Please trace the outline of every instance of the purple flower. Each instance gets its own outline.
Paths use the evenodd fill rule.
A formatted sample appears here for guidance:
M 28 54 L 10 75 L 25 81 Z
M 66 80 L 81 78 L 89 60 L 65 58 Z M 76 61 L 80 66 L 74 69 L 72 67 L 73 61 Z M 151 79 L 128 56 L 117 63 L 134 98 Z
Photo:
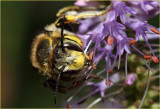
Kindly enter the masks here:
M 122 22 L 124 25 L 127 21 L 127 18 L 129 18 L 125 15 L 128 14 L 135 15 L 137 12 L 133 9 L 127 6 L 125 2 L 117 1 L 112 1 L 112 4 L 114 9 L 113 14 L 114 12 L 113 16 L 117 18 L 118 16 L 119 15 Z
M 110 86 L 107 86 L 106 84 L 106 80 L 102 80 L 102 81 L 97 83 L 89 82 L 88 81 L 87 86 L 91 86 L 95 89 L 90 93 L 89 93 L 81 99 L 77 102 L 79 102 L 84 100 L 97 93 L 101 93 L 100 94 L 103 99 L 106 90 L 109 88 L 110 88 L 115 85 L 114 84 L 114 83 L 118 83 L 121 79 L 121 75 L 118 73 L 113 74 L 110 78 L 111 81 Z
M 158 9 L 159 5 L 159 1 L 127 1 L 131 8 L 135 10 L 137 13 L 137 17 L 138 15 L 141 19 L 146 20 L 155 16 L 159 14 L 159 7 Z
M 155 62 L 157 63 L 159 62 L 151 46 L 148 41 L 150 39 L 155 39 L 159 38 L 159 33 L 158 29 L 151 25 L 146 21 L 147 19 L 159 14 L 159 3 L 156 1 L 128 1 L 124 2 L 120 1 L 111 1 L 111 6 L 105 10 L 107 11 L 107 9 L 113 9 L 105 14 L 105 15 L 98 17 L 83 20 L 79 20 L 80 25 L 78 30 L 77 35 L 81 37 L 84 43 L 84 53 L 88 54 L 92 51 L 94 51 L 93 58 L 95 65 L 99 65 L 97 64 L 102 60 L 106 61 L 106 66 L 105 68 L 106 72 L 106 77 L 102 81 L 97 83 L 93 82 L 89 82 L 88 81 L 87 86 L 91 86 L 95 89 L 90 93 L 89 93 L 77 102 L 80 102 L 84 100 L 97 93 L 100 93 L 101 97 L 103 98 L 107 89 L 113 86 L 115 82 L 121 81 L 120 80 L 120 74 L 116 73 L 110 76 L 110 72 L 113 72 L 114 68 L 115 65 L 118 64 L 118 70 L 120 70 L 120 66 L 121 62 L 124 62 L 125 73 L 126 75 L 125 82 L 127 85 L 131 85 L 135 82 L 136 78 L 136 76 L 134 73 L 128 74 L 128 66 L 127 68 L 128 58 L 129 54 L 131 54 L 131 49 L 134 48 L 134 50 L 141 54 L 144 59 L 146 55 L 147 54 L 145 54 L 137 48 L 134 44 L 140 40 L 146 41 L 145 42 L 149 49 L 152 54 L 153 55 L 149 57 Z M 78 6 L 97 6 L 100 4 L 94 5 L 95 1 L 84 1 L 78 0 L 75 4 Z M 88 74 L 87 79 L 93 71 L 90 66 L 84 74 Z M 129 28 L 136 34 L 128 34 L 127 32 L 131 30 L 127 29 Z M 147 67 L 151 70 L 150 66 L 146 63 L 145 63 Z M 107 85 L 110 84 L 110 86 Z
M 108 12 L 105 16 L 99 17 L 83 20 L 80 21 L 80 25 L 79 29 L 78 34 L 82 39 L 85 39 L 84 44 L 85 53 L 89 53 L 88 49 L 92 49 L 90 48 L 94 43 L 94 48 L 92 48 L 94 52 L 94 57 L 95 65 L 97 65 L 98 64 L 100 60 L 105 59 L 106 63 L 107 79 L 108 82 L 108 71 L 113 69 L 118 57 L 118 69 L 120 68 L 121 58 L 121 57 L 125 52 L 126 54 L 125 71 L 127 77 L 127 60 L 128 54 L 130 54 L 131 53 L 130 46 L 132 47 L 143 56 L 145 56 L 145 54 L 143 53 L 130 43 L 130 41 L 134 40 L 134 38 L 127 36 L 126 31 L 126 27 L 128 27 L 136 32 L 135 36 L 135 41 L 137 42 L 138 41 L 140 36 L 142 36 L 144 41 L 145 41 L 149 48 L 152 53 L 153 57 L 155 55 L 149 43 L 148 42 L 146 31 L 151 31 L 150 27 L 151 28 L 156 28 L 146 23 L 148 22 L 144 20 L 139 17 L 136 10 L 131 6 L 132 2 L 127 2 L 131 5 L 126 4 L 126 2 L 118 1 L 114 1 L 110 2 L 112 3 L 113 10 Z M 135 2 L 133 3 L 142 4 L 139 6 L 143 7 L 142 9 L 148 12 L 149 8 L 148 7 L 144 8 L 146 4 L 147 6 L 152 4 L 152 7 L 156 8 L 157 4 L 150 2 L 146 2 L 140 1 L 142 2 Z M 112 42 L 108 41 L 110 36 L 113 40 Z M 113 51 L 116 46 L 116 51 L 114 55 Z M 121 22 L 118 21 L 118 15 L 120 18 Z M 92 70 L 91 70 L 88 76 L 87 77 L 91 74 Z M 113 59 L 113 63 L 111 63 L 112 61 Z M 105 17 L 105 20 L 101 20 L 104 19 Z M 95 52 L 98 51 L 97 53 Z
M 125 82 L 127 85 L 131 85 L 135 82 L 136 78 L 136 74 L 132 73 L 128 75 L 127 78 Z
M 104 94 L 107 89 L 112 87 L 114 84 L 115 83 L 119 82 L 121 79 L 121 77 L 119 73 L 116 73 L 114 74 L 110 77 L 110 81 L 111 81 L 109 86 L 107 85 L 106 84 L 106 80 L 104 80 L 98 83 L 88 82 L 87 85 L 89 86 L 93 86 L 95 88 L 96 92 L 94 93 L 99 92 L 102 98 L 104 97 Z M 112 82 L 113 82 L 113 83 L 112 84 Z M 98 89 L 98 90 L 97 91 L 97 89 Z
M 100 22 L 100 18 L 93 18 L 91 19 L 87 19 L 78 21 L 80 22 L 80 24 L 78 34 L 84 34 L 92 29 L 92 25 L 93 26 L 99 23 Z
M 140 36 L 142 36 L 144 41 L 145 41 L 153 55 L 154 57 L 155 55 L 149 43 L 148 42 L 146 31 L 151 31 L 150 28 L 154 26 L 150 26 L 149 23 L 148 25 L 146 21 L 145 23 L 140 21 L 137 19 L 133 18 L 129 18 L 129 23 L 127 24 L 126 25 L 135 31 L 136 31 L 135 40 L 138 41 Z

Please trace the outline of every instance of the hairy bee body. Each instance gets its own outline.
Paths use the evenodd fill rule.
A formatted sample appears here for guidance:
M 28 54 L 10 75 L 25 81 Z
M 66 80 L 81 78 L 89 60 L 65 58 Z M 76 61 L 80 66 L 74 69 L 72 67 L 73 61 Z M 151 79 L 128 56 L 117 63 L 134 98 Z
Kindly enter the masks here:
M 60 29 L 55 30 L 57 31 L 52 31 L 44 33 L 42 33 L 36 37 L 34 41 L 33 42 L 31 58 L 32 64 L 35 68 L 38 68 L 40 72 L 41 72 L 49 78 L 55 80 L 57 79 L 57 75 L 61 72 L 61 80 L 63 81 L 67 80 L 68 81 L 72 81 L 75 79 L 74 75 L 76 75 L 80 73 L 80 71 L 87 67 L 90 63 L 89 58 L 84 52 L 83 54 L 83 43 L 79 37 L 72 33 L 65 31 L 64 34 L 64 40 L 63 40 L 65 52 L 63 52 L 61 48 L 60 35 L 61 37 Z
M 34 40 L 32 45 L 31 56 L 31 61 L 33 66 L 39 70 L 43 75 L 47 76 L 47 79 L 44 85 L 51 88 L 51 89 L 55 90 L 55 104 L 56 102 L 56 96 L 58 91 L 61 92 L 66 92 L 71 89 L 73 89 L 73 85 L 72 83 L 69 87 L 66 81 L 70 81 L 70 83 L 78 82 L 78 85 L 83 84 L 86 79 L 86 78 L 83 77 L 86 76 L 83 72 L 86 68 L 90 66 L 91 65 L 95 70 L 93 59 L 92 61 L 92 56 L 89 57 L 88 55 L 83 52 L 83 43 L 81 39 L 74 33 L 70 32 L 66 30 L 65 26 L 68 27 L 70 23 L 77 23 L 78 25 L 78 20 L 87 18 L 91 18 L 95 17 L 102 16 L 107 12 L 105 11 L 90 11 L 82 12 L 80 13 L 81 9 L 77 7 L 73 6 L 70 6 L 60 10 L 57 14 L 59 18 L 53 23 L 49 25 L 44 28 L 46 32 L 40 34 L 36 36 Z M 92 78 L 100 79 L 101 78 L 92 74 L 89 76 Z M 75 26 L 70 29 L 75 29 Z M 85 9 L 88 10 L 89 8 Z

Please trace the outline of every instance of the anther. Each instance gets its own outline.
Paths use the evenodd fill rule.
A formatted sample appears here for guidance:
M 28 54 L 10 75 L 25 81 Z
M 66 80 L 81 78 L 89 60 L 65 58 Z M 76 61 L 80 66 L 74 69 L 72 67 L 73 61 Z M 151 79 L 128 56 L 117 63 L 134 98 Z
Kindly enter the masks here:
M 160 32 L 156 30 L 156 29 L 151 27 L 150 30 L 155 33 L 158 34 L 160 34 Z
M 150 60 L 151 59 L 151 55 L 146 55 L 143 57 L 147 60 Z
M 157 57 L 152 56 L 152 61 L 156 63 L 159 63 L 159 61 Z
M 135 40 L 131 40 L 129 43 L 130 45 L 134 45 L 136 41 Z
M 114 38 L 112 36 L 108 36 L 107 41 L 108 44 L 111 45 L 114 43 Z
M 91 64 L 92 68 L 95 69 L 96 69 L 95 65 L 92 59 Z
M 90 62 L 93 58 L 93 53 L 95 52 L 91 51 L 89 55 L 89 60 Z
M 113 70 L 109 69 L 111 70 L 108 70 L 108 73 L 113 73 Z

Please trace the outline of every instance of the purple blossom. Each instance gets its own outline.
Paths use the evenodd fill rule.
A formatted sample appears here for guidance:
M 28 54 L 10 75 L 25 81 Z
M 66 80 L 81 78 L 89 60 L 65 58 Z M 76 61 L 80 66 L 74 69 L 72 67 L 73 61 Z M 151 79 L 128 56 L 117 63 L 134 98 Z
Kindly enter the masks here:
M 96 92 L 99 92 L 102 98 L 104 97 L 104 94 L 107 89 L 110 88 L 114 85 L 114 83 L 116 83 L 119 82 L 121 80 L 121 77 L 119 73 L 116 73 L 112 75 L 110 78 L 111 81 L 110 86 L 108 86 L 106 85 L 106 80 L 104 80 L 98 83 L 89 82 L 87 83 L 88 86 L 93 86 L 95 88 L 95 90 L 97 90 L 97 91 L 96 91 L 95 94 Z M 97 90 L 98 89 L 98 90 Z
M 151 51 L 153 55 L 154 57 L 155 55 L 149 43 L 148 42 L 146 31 L 150 31 L 150 27 L 152 27 L 148 24 L 147 23 L 146 21 L 145 23 L 138 20 L 134 18 L 129 18 L 130 21 L 131 22 L 126 25 L 128 26 L 135 31 L 136 31 L 135 40 L 138 41 L 140 36 L 142 36 L 144 40 L 148 46 Z
M 87 49 L 94 43 L 95 43 L 94 50 L 95 53 L 97 49 L 99 51 L 96 55 L 94 52 L 94 60 L 96 60 L 96 58 L 100 56 L 102 58 L 98 58 L 97 63 L 103 58 L 105 58 L 107 66 L 106 65 L 106 69 L 108 72 L 109 68 L 111 68 L 113 69 L 113 65 L 114 65 L 117 58 L 119 55 L 118 68 L 120 67 L 121 55 L 125 54 L 124 53 L 124 51 L 128 54 L 130 54 L 131 53 L 130 48 L 130 44 L 129 42 L 134 39 L 129 36 L 127 36 L 126 31 L 126 26 L 130 28 L 136 32 L 135 39 L 137 41 L 138 41 L 140 36 L 142 36 L 152 53 L 154 57 L 155 55 L 151 47 L 148 42 L 147 37 L 146 31 L 150 31 L 151 26 L 152 27 L 155 28 L 147 23 L 147 22 L 143 20 L 138 16 L 137 15 L 138 12 L 131 7 L 127 6 L 128 5 L 124 2 L 120 1 L 112 1 L 113 10 L 107 13 L 104 21 L 99 20 L 102 18 L 96 18 L 88 19 L 80 21 L 80 27 L 78 33 L 82 38 L 83 40 L 83 35 L 84 33 L 88 35 L 90 35 L 86 38 L 85 36 L 86 41 L 90 44 L 85 44 Z M 114 38 L 114 42 L 112 45 L 108 45 L 108 44 L 105 39 L 109 36 L 111 36 Z M 154 3 L 146 2 L 141 2 L 141 6 L 144 10 L 144 5 L 152 4 Z M 117 46 L 117 52 L 116 54 L 112 54 L 113 51 L 115 46 Z M 142 53 L 132 45 L 131 45 L 135 50 L 144 55 L 143 53 Z M 118 22 L 117 19 L 118 16 L 120 16 L 121 23 Z M 112 67 L 111 66 L 111 59 L 114 59 L 114 62 L 112 63 Z M 132 16 L 134 16 L 134 19 L 127 15 L 129 14 Z M 102 42 L 104 45 L 104 47 L 101 47 Z M 95 20 L 95 21 L 93 24 L 92 22 Z M 92 27 L 92 29 L 88 29 L 91 27 Z M 146 11 L 148 9 L 147 7 Z M 96 24 L 99 23 L 99 25 Z
M 130 7 L 136 11 L 138 16 L 139 16 L 141 19 L 146 20 L 155 16 L 159 14 L 159 7 L 158 9 L 159 5 L 159 1 L 127 1 L 127 2 L 130 6 Z
M 95 89 L 93 91 L 85 96 L 81 99 L 80 98 L 79 102 L 84 100 L 97 93 L 100 93 L 101 97 L 103 98 L 107 89 L 113 86 L 114 82 L 118 82 L 121 78 L 119 74 L 117 73 L 110 75 L 109 72 L 114 70 L 114 66 L 117 64 L 119 71 L 122 60 L 123 59 L 121 59 L 124 54 L 126 58 L 122 58 L 125 60 L 125 83 L 128 85 L 132 85 L 135 81 L 137 76 L 133 73 L 127 74 L 128 72 L 128 68 L 127 66 L 129 54 L 131 54 L 131 50 L 133 49 L 143 56 L 141 57 L 144 58 L 146 54 L 141 51 L 133 44 L 139 41 L 140 40 L 146 41 L 145 42 L 153 56 L 156 57 L 156 56 L 151 46 L 148 41 L 148 40 L 153 39 L 158 39 L 160 34 L 157 28 L 149 24 L 146 20 L 155 16 L 159 14 L 159 2 L 155 1 L 128 1 L 124 2 L 120 1 L 112 1 L 110 6 L 109 9 L 114 9 L 103 16 L 88 19 L 82 20 L 79 21 L 80 25 L 78 30 L 77 35 L 81 37 L 84 43 L 84 52 L 88 54 L 92 51 L 94 51 L 94 55 L 93 58 L 95 65 L 99 65 L 97 64 L 102 60 L 106 61 L 106 66 L 105 68 L 106 72 L 106 77 L 101 81 L 97 83 L 93 82 L 89 82 L 88 81 L 87 86 L 91 86 Z M 95 1 L 84 1 L 78 0 L 75 4 L 75 5 L 80 6 L 94 6 Z M 90 66 L 87 71 L 83 74 L 87 74 L 87 72 L 89 72 L 87 78 L 88 78 L 93 71 Z M 127 34 L 128 29 L 126 28 L 130 28 L 135 34 Z M 106 81 L 109 82 L 110 79 L 112 81 L 111 82 L 110 86 L 105 85 Z M 147 68 L 151 70 L 150 66 L 145 62 L 144 62 L 147 67 Z M 129 43 L 133 40 L 134 43 Z M 154 31 L 151 29 L 153 27 Z M 107 12 L 108 8 L 106 8 Z M 98 3 L 96 6 L 99 5 Z
M 114 12 L 113 17 L 114 15 L 117 19 L 118 14 L 119 15 L 122 22 L 124 25 L 126 23 L 128 19 L 127 18 L 126 14 L 130 14 L 134 16 L 137 12 L 133 9 L 127 6 L 125 2 L 117 1 L 112 1 L 112 4 L 114 9 L 113 14 Z
M 88 51 L 93 44 L 95 44 L 94 48 L 91 49 L 94 51 L 94 57 L 93 59 L 96 65 L 98 64 L 100 60 L 105 59 L 106 63 L 106 71 L 107 82 L 108 80 L 109 75 L 108 71 L 113 69 L 116 62 L 118 58 L 118 69 L 120 68 L 121 58 L 121 56 L 125 53 L 126 53 L 125 66 L 126 78 L 127 76 L 127 60 L 128 54 L 131 54 L 131 50 L 130 46 L 134 48 L 138 53 L 142 54 L 142 57 L 146 55 L 139 50 L 135 47 L 136 46 L 130 44 L 130 41 L 134 39 L 126 34 L 126 27 L 130 28 L 136 32 L 135 36 L 135 41 L 137 42 L 138 41 L 140 36 L 141 36 L 148 46 L 154 57 L 155 55 L 148 41 L 146 32 L 149 31 L 151 32 L 150 27 L 156 28 L 147 23 L 147 21 L 143 20 L 138 14 L 139 11 L 135 10 L 132 6 L 131 4 L 136 4 L 141 6 L 142 10 L 146 12 L 146 13 L 150 11 L 148 7 L 148 5 L 153 5 L 151 6 L 155 8 L 158 6 L 154 3 L 150 2 L 146 2 L 140 1 L 142 2 L 136 2 L 132 3 L 132 2 L 112 1 L 112 6 L 113 10 L 108 12 L 105 16 L 98 17 L 84 20 L 80 20 L 80 25 L 79 29 L 78 34 L 84 41 L 84 48 L 85 53 L 89 53 L 91 51 Z M 111 45 L 106 41 L 110 35 L 114 40 Z M 117 53 L 113 54 L 114 48 L 117 47 L 116 52 Z M 91 73 L 92 73 L 93 69 L 90 72 L 87 77 L 88 78 Z M 118 21 L 118 15 L 120 18 L 121 22 Z M 130 2 L 130 5 L 126 4 Z M 112 61 L 113 59 L 113 63 L 111 63 Z M 90 67 L 88 70 L 92 68 Z M 104 19 L 106 20 L 101 20 Z M 103 48 L 102 46 L 103 43 Z M 97 53 L 95 52 L 98 51 Z
M 97 93 L 101 93 L 100 94 L 103 99 L 106 90 L 112 87 L 113 85 L 114 87 L 114 83 L 116 83 L 120 81 L 121 79 L 121 75 L 118 73 L 113 74 L 110 78 L 111 80 L 110 86 L 108 86 L 105 84 L 105 80 L 101 80 L 103 81 L 97 83 L 89 82 L 85 85 L 93 87 L 94 90 L 93 91 L 89 93 L 85 96 L 72 105 L 71 107 L 75 107 L 75 105 L 82 101 L 87 99 L 91 96 L 92 96 Z

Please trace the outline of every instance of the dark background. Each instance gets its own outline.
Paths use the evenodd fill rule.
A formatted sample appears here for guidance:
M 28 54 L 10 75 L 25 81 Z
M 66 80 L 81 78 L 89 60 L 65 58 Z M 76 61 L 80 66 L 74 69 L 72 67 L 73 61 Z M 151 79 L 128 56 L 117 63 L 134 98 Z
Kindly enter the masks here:
M 65 95 L 67 94 L 59 94 L 58 97 L 57 105 L 54 104 L 54 93 L 52 90 L 43 87 L 43 83 L 46 78 L 39 74 L 37 70 L 32 67 L 30 60 L 30 56 L 31 44 L 34 37 L 43 30 L 43 27 L 48 24 L 53 23 L 56 19 L 56 14 L 58 10 L 66 6 L 73 5 L 74 2 L 70 1 L 66 1 L 40 2 L 6 2 L 2 1 L 1 4 L 1 8 L 2 14 L 1 18 L 2 25 L 1 23 L 2 35 L 1 39 L 2 51 L 2 88 L 2 107 L 5 108 L 36 108 L 41 107 L 45 108 L 58 107 L 65 107 L 65 101 L 69 96 L 71 94 Z M 158 16 L 149 21 L 149 23 L 155 25 L 157 28 L 159 24 L 157 22 Z M 68 92 L 71 93 L 73 92 Z
M 46 78 L 39 74 L 37 70 L 32 67 L 30 60 L 30 53 L 32 41 L 34 37 L 40 33 L 43 29 L 45 25 L 52 23 L 56 20 L 56 14 L 58 10 L 66 6 L 73 5 L 74 2 L 65 1 L 41 2 L 28 2 L 22 1 L 24 2 L 1 2 L 2 20 L 2 47 L 2 107 L 8 108 L 29 107 L 65 107 L 59 104 L 62 104 L 64 99 L 66 99 L 66 95 L 62 94 L 58 94 L 58 103 L 56 106 L 54 103 L 54 93 L 52 90 L 43 87 L 43 83 Z

